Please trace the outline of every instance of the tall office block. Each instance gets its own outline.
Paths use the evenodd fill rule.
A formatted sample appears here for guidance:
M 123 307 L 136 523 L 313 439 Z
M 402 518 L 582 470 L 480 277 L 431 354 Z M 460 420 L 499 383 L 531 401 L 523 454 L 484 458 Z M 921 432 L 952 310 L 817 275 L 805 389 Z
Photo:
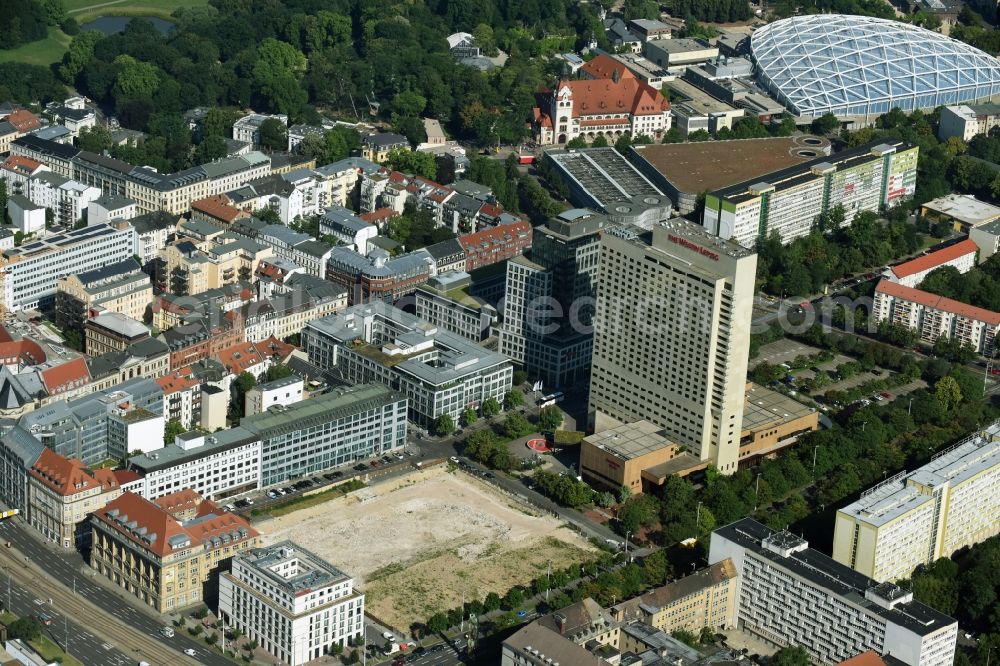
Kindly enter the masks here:
M 589 371 L 593 341 L 592 326 L 600 249 L 600 232 L 608 222 L 607 217 L 585 209 L 572 209 L 560 214 L 535 230 L 530 258 L 516 257 L 508 262 L 507 271 L 504 323 L 500 333 L 499 349 L 549 386 L 568 386 L 584 379 Z
M 861 498 L 839 510 L 836 517 L 833 556 L 835 560 L 879 581 L 891 581 L 910 577 L 917 565 L 927 564 L 1000 533 L 1000 522 L 996 519 L 1000 510 L 1000 424 L 995 423 L 984 431 L 969 437 L 912 473 L 899 475 L 867 491 Z
M 818 664 L 837 664 L 869 649 L 910 666 L 952 666 L 959 627 L 955 620 L 913 599 L 913 593 L 890 583 L 878 583 L 809 548 L 805 540 L 786 531 L 776 532 L 749 517 L 713 531 L 710 544 L 709 564 L 731 559 L 739 577 L 734 625 L 775 645 L 801 645 L 809 654 L 812 662 Z
M 597 432 L 619 423 L 647 420 L 664 429 L 666 436 L 727 474 L 736 472 L 742 425 L 757 255 L 733 242 L 724 240 L 685 220 L 671 220 L 642 233 L 631 228 L 606 230 L 602 238 L 589 405 L 591 423 Z

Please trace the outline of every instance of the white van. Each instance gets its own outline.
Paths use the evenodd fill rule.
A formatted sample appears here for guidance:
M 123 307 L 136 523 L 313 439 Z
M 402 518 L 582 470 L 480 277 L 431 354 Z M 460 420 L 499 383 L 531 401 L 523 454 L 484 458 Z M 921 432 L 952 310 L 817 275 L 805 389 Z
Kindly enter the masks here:
M 168 626 L 164 626 L 159 632 L 165 637 L 170 638 L 174 637 L 175 633 L 172 627 Z

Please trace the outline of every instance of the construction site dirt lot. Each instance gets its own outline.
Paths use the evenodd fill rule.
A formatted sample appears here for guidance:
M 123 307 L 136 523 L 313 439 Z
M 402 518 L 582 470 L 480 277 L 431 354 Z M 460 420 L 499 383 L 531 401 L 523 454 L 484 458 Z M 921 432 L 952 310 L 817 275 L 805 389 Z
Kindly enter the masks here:
M 369 487 L 325 503 L 256 524 L 268 544 L 288 538 L 319 555 L 353 577 L 365 593 L 368 613 L 402 631 L 438 612 L 459 606 L 463 600 L 484 599 L 489 591 L 502 595 L 514 585 L 530 583 L 551 565 L 553 570 L 594 558 L 595 547 L 557 518 L 534 510 L 465 473 L 438 466 Z

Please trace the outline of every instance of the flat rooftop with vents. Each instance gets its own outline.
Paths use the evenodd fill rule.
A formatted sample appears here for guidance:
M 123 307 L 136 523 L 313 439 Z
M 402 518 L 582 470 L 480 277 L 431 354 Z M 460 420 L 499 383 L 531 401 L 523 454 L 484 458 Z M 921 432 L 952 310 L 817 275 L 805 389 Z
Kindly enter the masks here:
M 694 210 L 699 192 L 721 189 L 829 154 L 832 147 L 827 139 L 810 136 L 798 136 L 681 143 L 637 145 L 632 147 L 630 158 L 644 175 L 675 201 L 682 213 Z
M 284 540 L 266 547 L 253 549 L 237 556 L 277 587 L 294 597 L 301 592 L 317 588 L 326 587 L 348 580 L 349 576 L 321 558 L 289 540 Z
M 612 203 L 643 195 L 659 195 L 663 194 L 654 185 L 616 150 L 609 147 L 561 151 L 547 151 L 546 156 L 593 201 L 593 207 L 602 208 Z

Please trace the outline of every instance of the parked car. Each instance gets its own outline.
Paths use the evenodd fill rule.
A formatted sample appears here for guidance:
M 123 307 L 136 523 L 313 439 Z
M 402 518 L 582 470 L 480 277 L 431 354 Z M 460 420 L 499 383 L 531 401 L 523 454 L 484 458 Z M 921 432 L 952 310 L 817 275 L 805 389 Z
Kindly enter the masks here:
M 374 460 L 370 462 L 370 466 L 373 468 L 375 468 L 379 467 L 380 464 L 378 460 Z
M 333 473 L 334 478 L 340 478 L 344 476 L 344 472 L 338 470 Z
M 451 463 L 457 464 L 460 462 L 458 457 L 456 456 L 451 456 L 449 459 Z
M 254 500 L 250 498 L 248 498 L 243 501 L 245 501 L 247 506 L 253 505 L 254 504 Z
M 276 499 L 279 495 L 276 491 L 272 490 L 271 490 L 267 492 L 267 497 L 271 499 Z
M 358 471 L 365 471 L 368 469 L 366 465 L 364 463 L 360 463 L 356 465 L 352 468 Z

